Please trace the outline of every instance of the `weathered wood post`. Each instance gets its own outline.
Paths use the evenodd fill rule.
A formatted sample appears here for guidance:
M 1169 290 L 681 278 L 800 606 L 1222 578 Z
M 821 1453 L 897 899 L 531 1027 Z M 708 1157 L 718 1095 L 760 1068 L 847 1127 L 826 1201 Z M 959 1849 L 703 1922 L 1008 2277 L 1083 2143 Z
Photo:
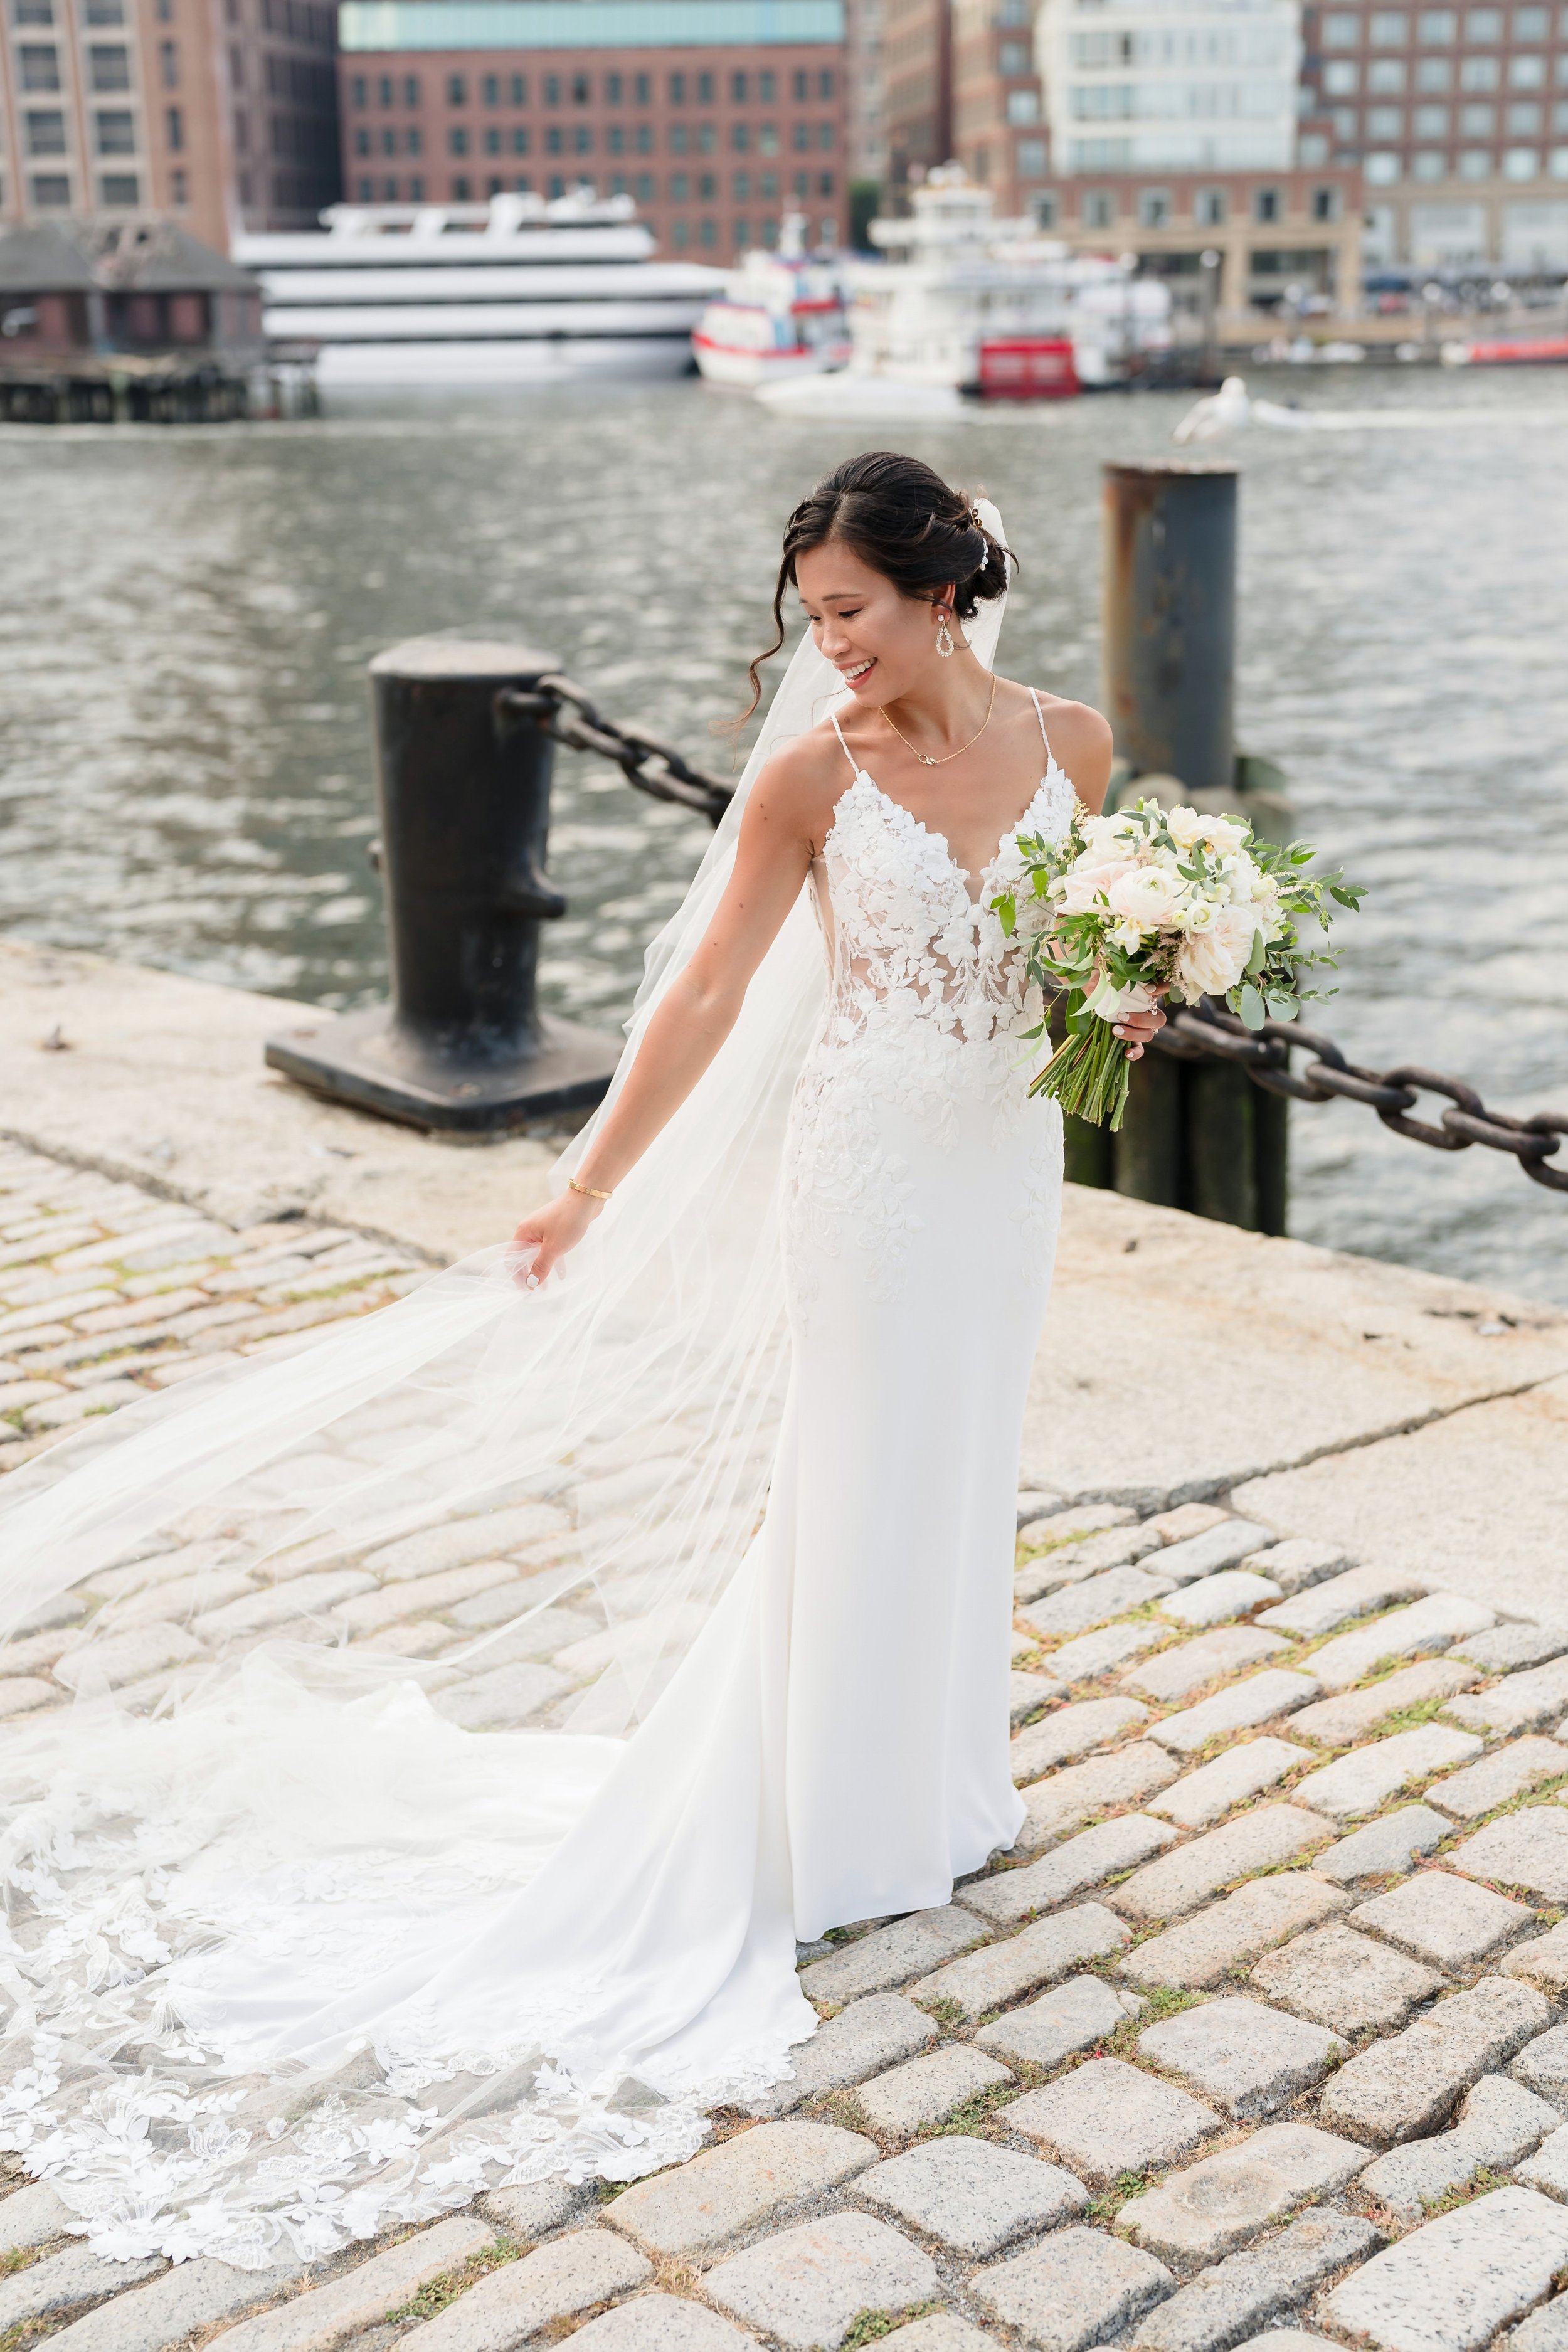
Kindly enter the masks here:
M 1178 798 L 1209 813 L 1247 810 L 1234 740 L 1237 468 L 1224 461 L 1162 460 L 1105 467 L 1103 612 L 1104 698 L 1123 770 L 1120 805 L 1138 800 L 1140 778 L 1168 805 Z M 1125 1125 L 1114 1139 L 1069 1121 L 1068 1173 L 1079 1180 L 1259 1231 L 1285 1230 L 1285 1102 L 1258 1091 L 1237 1067 L 1152 1052 L 1134 1066 Z
M 540 1013 L 535 998 L 540 925 L 567 909 L 544 873 L 553 744 L 535 719 L 502 709 L 497 698 L 510 688 L 531 689 L 559 663 L 521 645 L 414 639 L 375 657 L 371 666 L 381 826 L 379 862 L 386 894 L 393 1003 L 281 1034 L 267 1042 L 267 1063 L 321 1094 L 429 1130 L 485 1140 L 554 1113 L 590 1107 L 602 1097 L 618 1056 L 620 1040 Z

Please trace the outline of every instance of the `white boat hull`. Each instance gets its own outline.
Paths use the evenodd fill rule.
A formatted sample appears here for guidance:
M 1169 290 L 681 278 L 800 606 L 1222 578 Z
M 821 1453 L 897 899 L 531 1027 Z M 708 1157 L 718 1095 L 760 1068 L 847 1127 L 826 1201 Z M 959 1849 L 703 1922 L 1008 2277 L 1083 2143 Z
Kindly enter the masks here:
M 687 337 L 561 337 L 506 341 L 337 343 L 321 349 L 316 376 L 323 391 L 375 386 L 421 387 L 426 386 L 532 384 L 588 377 L 671 379 L 689 373 L 692 361 Z
M 862 373 L 851 370 L 759 385 L 755 397 L 780 414 L 810 417 L 877 419 L 899 422 L 941 421 L 960 418 L 965 414 L 965 404 L 955 386 Z
M 692 346 L 698 368 L 706 380 L 729 386 L 753 389 L 761 385 L 822 374 L 846 366 L 849 354 L 848 343 L 784 350 L 751 350 L 720 344 L 700 334 L 693 334 Z

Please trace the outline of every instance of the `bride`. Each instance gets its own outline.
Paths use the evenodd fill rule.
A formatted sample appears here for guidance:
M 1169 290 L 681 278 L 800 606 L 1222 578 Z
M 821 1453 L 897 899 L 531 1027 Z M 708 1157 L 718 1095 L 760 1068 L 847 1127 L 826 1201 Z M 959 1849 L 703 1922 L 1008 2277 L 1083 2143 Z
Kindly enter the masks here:
M 840 465 L 790 516 L 773 612 L 793 585 L 809 623 L 729 814 L 679 914 L 656 946 L 612 1096 L 563 1161 L 561 1192 L 496 1250 L 295 1356 L 184 1384 L 15 1474 L 0 1510 L 1 1592 L 12 1629 L 62 1624 L 76 1706 L 10 1726 L 0 1754 L 7 1924 L 0 1932 L 0 2140 L 57 2187 L 104 2255 L 211 2253 L 255 2267 L 437 2213 L 505 2180 L 634 2177 L 693 2152 L 711 2108 L 776 2083 L 817 2021 L 795 1978 L 796 1938 L 941 1903 L 1022 1826 L 1006 1748 L 1014 1498 L 1025 1391 L 1047 1302 L 1061 1194 L 1060 1115 L 1026 1090 L 1038 1005 L 989 901 L 1023 873 L 1016 833 L 1057 834 L 1104 797 L 1111 734 L 1093 710 L 999 677 L 990 667 L 1007 579 L 1000 520 L 910 457 L 881 453 Z M 153 1624 L 175 1662 L 149 1709 L 115 1701 L 116 1659 Z M 531 1727 L 476 1735 L 502 1686 L 538 1694 Z M 1161 1022 L 1155 1012 L 1120 1025 L 1135 1056 Z

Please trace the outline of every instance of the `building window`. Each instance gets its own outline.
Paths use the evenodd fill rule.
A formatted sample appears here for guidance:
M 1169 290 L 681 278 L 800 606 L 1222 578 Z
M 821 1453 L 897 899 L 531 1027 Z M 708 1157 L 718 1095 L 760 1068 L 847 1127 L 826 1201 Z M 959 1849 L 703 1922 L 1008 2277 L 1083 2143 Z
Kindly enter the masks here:
M 1418 139 L 1441 140 L 1448 137 L 1450 129 L 1450 109 L 1442 105 L 1424 105 L 1415 109 L 1413 122 L 1415 134 Z
M 1500 10 L 1494 8 L 1479 8 L 1468 11 L 1465 22 L 1465 35 L 1468 41 L 1479 45 L 1499 43 L 1502 37 L 1502 18 Z
M 352 104 L 354 108 L 363 110 L 367 104 L 367 81 L 364 76 L 355 76 L 352 79 L 351 89 Z
M 1513 11 L 1512 36 L 1516 41 L 1531 41 L 1544 40 L 1550 37 L 1549 12 L 1544 6 L 1518 7 Z
M 387 157 L 395 156 L 397 151 L 395 131 L 390 128 L 384 128 L 380 135 L 380 143 L 381 152 Z
M 528 86 L 527 76 L 514 73 L 510 78 L 510 105 L 518 108 L 528 103 Z
M 591 102 L 592 91 L 589 78 L 582 73 L 574 76 L 572 95 L 574 105 L 584 106 Z
M 384 109 L 391 109 L 394 98 L 394 83 L 391 76 L 384 75 L 378 79 L 378 99 L 380 106 Z
M 95 146 L 100 156 L 118 156 L 135 154 L 136 149 L 134 115 L 129 110 L 100 110 L 95 117 Z
M 550 124 L 546 131 L 546 148 L 548 152 L 554 155 L 559 155 L 564 152 L 564 136 L 563 129 L 559 124 Z
M 1112 226 L 1115 217 L 1114 197 L 1110 191 L 1090 191 L 1084 194 L 1081 201 L 1081 215 L 1084 226 L 1090 228 L 1100 229 Z
M 1353 60 L 1333 60 L 1325 63 L 1322 72 L 1322 89 L 1325 96 L 1333 99 L 1353 96 L 1359 91 L 1360 68 Z
M 835 94 L 836 81 L 834 70 L 830 68 L 821 68 L 818 75 L 818 97 L 824 100 L 831 100 Z
M 1433 182 L 1447 177 L 1446 157 L 1441 151 L 1420 150 L 1415 154 L 1412 167 L 1414 178 L 1417 181 Z
M 87 0 L 86 21 L 91 26 L 121 26 L 125 21 L 123 0 Z M 170 0 L 158 0 L 159 21 L 167 22 L 172 20 L 173 11 Z M 47 20 L 52 22 L 52 13 Z
M 1218 226 L 1224 225 L 1227 217 L 1227 192 L 1222 188 L 1199 188 L 1194 195 L 1194 221 L 1200 226 Z
M 466 125 L 450 125 L 448 131 L 448 153 L 455 157 L 465 157 L 468 152 L 468 132 Z
M 776 200 L 779 193 L 778 174 L 772 171 L 765 171 L 759 175 L 758 184 L 759 195 L 763 201 L 770 203 Z
M 1404 115 L 1402 108 L 1381 106 L 1369 109 L 1367 114 L 1367 138 L 1384 141 L 1400 141 L 1404 135 Z
M 398 184 L 395 178 L 389 177 L 383 181 L 383 202 L 391 203 L 397 201 Z
M 700 242 L 706 247 L 717 246 L 718 238 L 717 223 L 712 217 L 703 217 L 700 226 Z
M 689 200 L 689 176 L 682 171 L 670 174 L 668 185 L 668 202 L 681 205 Z
M 136 173 L 111 173 L 101 175 L 100 182 L 100 201 L 106 207 L 136 207 L 140 202 L 140 183 Z
M 1456 13 L 1450 10 L 1428 10 L 1421 13 L 1417 19 L 1417 37 L 1424 46 L 1442 46 L 1453 43 L 1457 37 L 1458 22 Z
M 177 209 L 186 209 L 190 201 L 187 172 L 183 168 L 176 168 L 171 173 L 170 181 L 172 201 Z
M 496 107 L 500 103 L 499 77 L 493 74 L 488 74 L 483 77 L 482 88 L 483 103 L 488 107 Z
M 654 146 L 652 126 L 643 122 L 637 127 L 636 135 L 636 146 L 637 153 L 647 155 L 652 153 Z
M 1138 219 L 1141 226 L 1155 229 L 1167 226 L 1171 218 L 1172 208 L 1169 192 L 1163 189 L 1151 188 L 1140 190 L 1138 197 Z
M 22 46 L 20 52 L 22 87 L 25 91 L 55 92 L 61 89 L 58 55 L 54 46 L 30 45 Z
M 589 154 L 593 148 L 593 131 L 591 126 L 580 123 L 574 126 L 574 144 L 575 153 L 582 157 Z
M 680 71 L 671 72 L 668 78 L 668 102 L 673 106 L 684 106 L 687 101 L 685 72 Z
M 810 146 L 810 129 L 808 124 L 801 121 L 796 121 L 793 127 L 792 143 L 795 152 L 808 152 Z
M 684 248 L 689 241 L 689 227 L 687 220 L 681 219 L 674 223 L 672 232 L 672 244 L 679 248 Z
M 1460 88 L 1467 90 L 1494 90 L 1500 87 L 1500 79 L 1499 60 L 1494 57 L 1469 57 L 1460 60 Z
M 1503 160 L 1503 176 L 1510 181 L 1527 181 L 1540 176 L 1540 155 L 1534 148 L 1511 148 L 1505 152 Z
M 548 184 L 548 194 L 552 200 L 560 199 L 566 192 L 566 182 L 561 174 L 552 174 Z
M 466 203 L 470 200 L 471 187 L 468 178 L 465 175 L 458 175 L 450 182 L 452 201 L 458 203 Z
M 635 194 L 637 202 L 647 205 L 654 200 L 654 183 L 652 175 L 645 172 L 637 175 L 635 189 Z
M 409 180 L 409 198 L 415 204 L 423 204 L 425 197 L 425 184 L 422 175 L 416 174 Z
M 1506 111 L 1506 129 L 1510 135 L 1537 135 L 1542 129 L 1542 108 L 1535 101 L 1510 103 Z
M 1020 88 L 1008 90 L 1005 100 L 1005 119 L 1011 126 L 1023 126 L 1034 123 L 1039 120 L 1039 103 L 1037 92 L 1031 88 Z M 824 126 L 831 141 L 831 126 Z
M 404 80 L 403 91 L 405 106 L 410 109 L 417 109 L 421 101 L 420 83 L 416 76 L 406 76 Z
M 464 107 L 468 102 L 466 78 L 460 74 L 452 74 L 447 77 L 447 104 L 454 107 Z
M 1483 104 L 1471 104 L 1460 108 L 1460 128 L 1462 135 L 1468 138 L 1490 136 L 1496 128 L 1496 113 L 1493 106 Z
M 27 153 L 31 156 L 40 157 L 62 155 L 67 152 L 65 113 L 58 110 L 29 110 L 25 117 Z
M 1045 177 L 1047 170 L 1046 142 L 1037 139 L 1026 139 L 1018 142 L 1016 152 L 1016 169 L 1018 177 L 1024 180 L 1034 180 Z
M 710 204 L 716 198 L 718 192 L 717 176 L 710 171 L 700 175 L 698 182 L 698 194 L 700 201 Z
M 777 102 L 777 74 L 772 69 L 763 69 L 758 76 L 758 102 L 764 106 L 772 106 Z
M 1537 89 L 1546 87 L 1545 58 L 1539 55 L 1517 55 L 1510 58 L 1508 79 L 1510 87 L 1518 89 Z
M 562 98 L 562 84 L 559 75 L 552 73 L 544 77 L 543 89 L 544 103 L 550 107 L 556 107 L 560 105 Z
M 52 0 L 13 0 L 11 21 L 16 26 L 53 26 L 54 21 Z
M 362 177 L 356 183 L 358 201 L 368 204 L 374 201 L 374 183 L 369 177 Z
M 89 50 L 91 89 L 95 91 L 107 93 L 129 90 L 132 86 L 128 51 L 124 47 L 94 45 Z M 165 57 L 164 87 L 171 87 L 169 60 Z M 173 53 L 174 44 L 166 42 L 161 45 L 163 51 Z
M 1549 160 L 1549 171 L 1552 177 L 1568 182 L 1568 146 L 1553 148 Z
M 794 94 L 796 104 L 804 104 L 807 102 L 809 94 L 809 77 L 806 71 L 802 69 L 795 72 L 793 79 Z
M 713 153 L 717 147 L 717 135 L 716 127 L 711 121 L 700 124 L 697 128 L 696 143 L 698 152 L 704 153 Z
M 731 125 L 731 149 L 738 153 L 744 153 L 750 151 L 750 126 L 743 122 L 736 122 Z
M 501 136 L 499 129 L 493 126 L 485 128 L 483 134 L 483 146 L 485 153 L 494 156 L 501 153 Z
M 32 174 L 30 181 L 31 202 L 36 209 L 68 208 L 70 202 L 70 184 L 67 173 Z
M 634 93 L 634 102 L 640 106 L 646 106 L 651 103 L 651 79 L 648 73 L 639 71 L 635 78 Z
M 765 248 L 772 249 L 777 247 L 779 239 L 779 224 L 777 220 L 770 218 L 763 222 L 763 242 Z
M 750 103 L 749 77 L 746 72 L 738 70 L 731 74 L 731 101 L 738 106 Z
M 1370 92 L 1382 95 L 1404 92 L 1406 76 L 1404 60 L 1389 58 L 1370 60 L 1367 72 L 1367 88 Z
M 372 152 L 372 139 L 370 131 L 367 127 L 360 126 L 355 129 L 353 136 L 353 146 L 355 155 L 362 158 L 368 157 Z
M 1492 177 L 1492 156 L 1489 151 L 1466 150 L 1459 157 L 1459 177 L 1469 180 L 1484 180 Z
M 1400 159 L 1396 153 L 1379 152 L 1368 154 L 1364 160 L 1363 170 L 1366 182 L 1373 185 L 1389 185 L 1396 183 L 1400 176 Z
M 751 241 L 750 224 L 743 218 L 738 218 L 733 222 L 732 234 L 732 244 L 737 250 L 742 250 L 749 247 Z
M 1279 189 L 1273 187 L 1261 187 L 1254 190 L 1252 210 L 1254 221 L 1261 225 L 1277 224 L 1282 216 L 1282 204 Z
M 781 142 L 779 129 L 775 123 L 763 123 L 758 128 L 757 151 L 763 155 L 775 156 L 781 152 Z
M 1361 23 L 1357 16 L 1345 14 L 1328 14 L 1322 20 L 1322 42 L 1325 48 L 1354 48 L 1360 45 Z
M 171 152 L 182 152 L 184 148 L 183 110 L 178 105 L 171 105 L 165 109 L 165 135 L 167 147 Z
M 406 152 L 411 157 L 422 154 L 422 131 L 419 125 L 416 124 L 408 126 L 405 136 Z
M 1409 38 L 1409 18 L 1405 13 L 1377 11 L 1371 15 L 1369 22 L 1369 38 L 1372 46 L 1384 47 L 1404 47 Z
M 793 184 L 794 192 L 796 197 L 804 203 L 810 197 L 810 175 L 808 172 L 801 171 L 794 174 Z
M 527 155 L 530 151 L 530 130 L 525 124 L 512 127 L 510 133 L 510 148 L 513 155 Z
M 817 194 L 820 198 L 831 198 L 836 193 L 834 173 L 830 172 L 820 172 L 817 176 Z
M 613 155 L 621 155 L 626 152 L 625 127 L 619 124 L 611 124 L 606 131 L 606 151 Z
M 1451 89 L 1453 78 L 1452 61 L 1446 58 L 1426 58 L 1417 60 L 1415 70 L 1415 87 L 1423 92 L 1446 92 Z
M 1321 186 L 1311 190 L 1310 201 L 1310 216 L 1316 223 L 1331 223 L 1340 218 L 1340 198 L 1338 189 L 1332 186 Z

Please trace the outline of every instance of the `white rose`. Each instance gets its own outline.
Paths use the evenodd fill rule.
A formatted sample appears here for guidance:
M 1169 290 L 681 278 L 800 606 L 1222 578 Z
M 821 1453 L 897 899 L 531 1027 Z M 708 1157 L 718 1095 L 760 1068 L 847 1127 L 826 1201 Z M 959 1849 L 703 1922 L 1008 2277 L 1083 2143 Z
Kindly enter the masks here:
M 1190 849 L 1198 838 L 1204 823 L 1194 809 L 1185 806 L 1180 806 L 1166 813 L 1166 827 L 1180 849 Z
M 1111 816 L 1090 816 L 1083 822 L 1081 831 L 1087 852 L 1102 860 L 1125 857 L 1137 828 L 1131 815 L 1124 814 Z
M 1219 816 L 1205 816 L 1199 820 L 1198 835 L 1219 853 L 1236 852 L 1243 849 L 1248 838 L 1250 828 L 1240 821 Z
M 1241 978 L 1250 955 L 1257 927 L 1250 909 L 1236 907 L 1216 908 L 1213 920 L 1205 930 L 1188 931 L 1176 959 L 1175 979 L 1188 1003 L 1202 994 L 1225 995 Z
M 1106 892 L 1110 911 L 1122 920 L 1138 925 L 1146 932 L 1170 929 L 1178 922 L 1185 893 L 1179 877 L 1162 865 L 1140 866 L 1118 878 Z
M 1134 863 L 1124 856 L 1100 863 L 1079 860 L 1063 880 L 1058 903 L 1065 914 L 1080 914 L 1098 907 L 1119 878 L 1138 871 Z

